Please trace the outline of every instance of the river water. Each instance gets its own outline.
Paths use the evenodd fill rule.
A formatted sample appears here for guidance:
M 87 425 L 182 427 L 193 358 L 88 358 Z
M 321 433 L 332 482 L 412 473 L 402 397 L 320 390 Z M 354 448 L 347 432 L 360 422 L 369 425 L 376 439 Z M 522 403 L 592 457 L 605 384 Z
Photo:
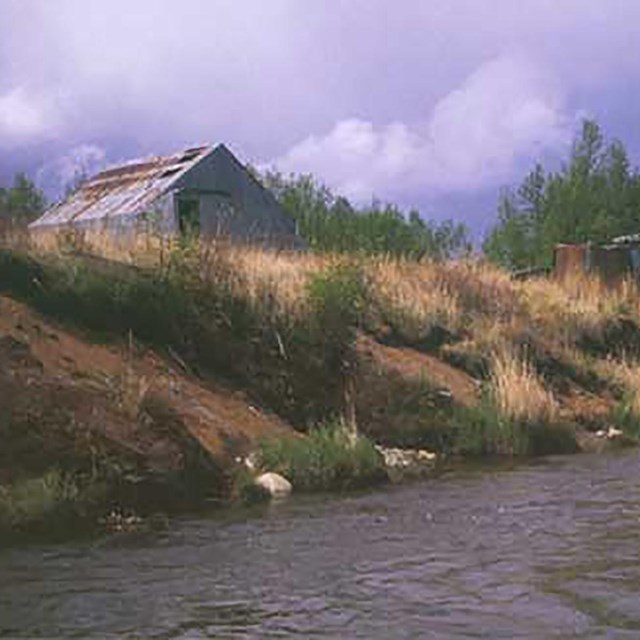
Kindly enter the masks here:
M 456 469 L 433 479 L 357 495 L 304 497 L 255 509 L 173 521 L 165 532 L 108 535 L 97 540 L 0 550 L 0 636 L 25 637 L 265 638 L 269 637 L 402 638 L 640 638 L 640 458 L 637 452 L 552 458 L 509 468 Z

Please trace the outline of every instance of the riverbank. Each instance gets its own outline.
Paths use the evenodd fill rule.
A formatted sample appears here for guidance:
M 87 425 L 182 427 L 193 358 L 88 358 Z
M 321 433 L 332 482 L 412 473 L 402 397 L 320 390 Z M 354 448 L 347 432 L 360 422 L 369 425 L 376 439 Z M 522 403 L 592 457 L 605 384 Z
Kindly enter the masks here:
M 2 359 L 0 409 L 3 440 L 0 515 L 12 530 L 21 519 L 29 529 L 31 502 L 48 505 L 40 522 L 48 522 L 53 511 L 97 519 L 114 510 L 191 508 L 207 499 L 223 502 L 243 494 L 241 487 L 254 477 L 239 460 L 256 451 L 272 452 L 260 469 L 298 475 L 298 490 L 346 488 L 389 476 L 383 458 L 372 445 L 432 453 L 442 458 L 567 453 L 636 441 L 640 414 L 640 331 L 635 290 L 607 292 L 591 281 L 564 286 L 548 281 L 514 282 L 507 274 L 485 264 L 395 261 L 369 258 L 278 253 L 217 245 L 180 246 L 159 254 L 129 255 L 129 265 L 89 255 L 87 247 L 65 244 L 55 251 L 5 245 L 0 251 L 0 353 Z M 357 426 L 365 454 L 335 438 L 318 438 L 324 457 L 295 443 L 315 441 L 304 434 L 323 424 Z M 293 442 L 275 457 L 267 442 Z

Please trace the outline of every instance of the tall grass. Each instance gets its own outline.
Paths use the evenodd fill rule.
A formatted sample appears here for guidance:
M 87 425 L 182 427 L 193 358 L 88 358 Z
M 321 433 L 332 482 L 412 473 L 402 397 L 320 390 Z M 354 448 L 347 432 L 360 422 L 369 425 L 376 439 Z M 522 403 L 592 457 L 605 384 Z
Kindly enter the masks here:
M 383 461 L 371 442 L 362 436 L 354 443 L 341 425 L 329 424 L 312 429 L 305 438 L 289 438 L 262 442 L 258 454 L 259 467 L 280 473 L 290 481 L 296 490 L 313 491 L 344 489 L 367 485 L 386 478 Z
M 297 278 L 285 258 L 274 256 L 270 276 L 258 261 L 267 262 L 267 254 L 219 250 L 206 253 L 197 244 L 187 250 L 177 250 L 159 267 L 141 269 L 76 255 L 61 256 L 0 250 L 0 287 L 50 315 L 106 336 L 124 337 L 132 333 L 135 338 L 176 353 L 196 369 L 221 374 L 240 384 L 265 404 L 301 427 L 340 413 L 343 407 L 343 371 L 348 368 L 352 352 L 354 315 L 358 310 L 361 287 L 357 271 L 330 266 L 330 260 L 299 259 L 309 267 Z M 288 272 L 289 280 L 277 277 Z
M 40 476 L 24 478 L 9 485 L 0 485 L 0 535 L 6 535 L 20 531 L 31 531 L 42 528 L 51 530 L 63 522 L 68 522 L 69 518 L 79 518 L 90 509 L 100 490 L 98 483 L 88 483 L 83 489 L 74 477 L 57 469 L 52 469 Z
M 618 390 L 619 394 L 619 400 L 612 414 L 612 421 L 629 436 L 636 438 L 640 437 L 640 363 L 635 359 L 624 356 L 620 358 L 608 358 L 597 362 L 597 369 L 600 375 L 611 380 Z
M 579 278 L 568 278 L 562 282 L 546 279 L 537 279 L 519 284 L 519 293 L 526 305 L 528 316 L 556 341 L 566 345 L 579 345 L 585 342 L 598 343 L 606 343 L 608 331 L 625 318 L 637 323 L 638 319 L 638 291 L 633 283 L 626 281 L 622 287 L 614 289 L 608 288 L 597 279 Z
M 495 354 L 493 358 L 490 380 L 491 392 L 496 406 L 501 414 L 510 420 L 536 424 L 553 422 L 557 419 L 558 407 L 553 395 L 547 390 L 531 364 L 526 358 L 516 355 L 510 350 L 505 348 Z
M 490 375 L 481 402 L 478 406 L 461 408 L 456 411 L 456 438 L 453 450 L 468 455 L 535 455 L 539 454 L 573 452 L 577 450 L 574 428 L 560 420 L 559 405 L 536 371 L 531 361 L 504 345 L 492 355 Z
M 120 247 L 107 235 L 96 233 L 48 240 L 48 252 L 0 252 L 0 283 L 47 312 L 101 332 L 123 336 L 132 331 L 137 338 L 162 347 L 169 346 L 197 370 L 219 372 L 248 389 L 254 396 L 301 428 L 334 417 L 344 410 L 344 382 L 355 370 L 354 338 L 356 329 L 435 353 L 487 382 L 488 407 L 481 424 L 488 425 L 491 412 L 504 429 L 538 430 L 561 421 L 558 399 L 548 387 L 575 369 L 572 380 L 580 384 L 599 377 L 592 360 L 628 351 L 634 358 L 640 355 L 637 291 L 631 283 L 610 291 L 596 281 L 512 280 L 507 273 L 479 260 L 442 261 L 270 251 L 216 241 L 186 241 L 140 236 Z M 427 410 L 440 415 L 453 410 L 445 405 L 434 412 L 431 394 L 412 390 L 403 401 L 364 393 L 370 405 L 359 412 L 374 423 L 376 434 L 382 429 L 380 416 L 392 416 L 407 437 L 420 443 L 422 436 L 404 428 L 413 413 L 437 446 L 448 447 L 453 440 L 422 417 Z M 86 252 L 108 255 L 136 266 L 128 268 L 87 258 Z M 507 445 L 497 444 L 487 449 L 508 451 Z
M 364 270 L 369 283 L 368 291 L 373 314 L 378 315 L 383 323 L 388 324 L 397 335 L 411 343 L 428 340 L 435 330 L 442 329 L 451 333 L 456 333 L 461 329 L 462 311 L 458 302 L 457 292 L 447 289 L 438 277 L 437 269 L 434 264 L 393 259 L 374 259 L 366 263 Z

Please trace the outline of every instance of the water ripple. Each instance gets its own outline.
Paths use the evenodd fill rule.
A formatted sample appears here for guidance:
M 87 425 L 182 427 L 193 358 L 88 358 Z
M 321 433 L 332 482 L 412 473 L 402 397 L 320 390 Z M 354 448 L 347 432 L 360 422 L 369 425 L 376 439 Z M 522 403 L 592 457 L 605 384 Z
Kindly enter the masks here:
M 116 536 L 90 543 L 0 551 L 0 637 L 39 637 L 260 638 L 271 637 L 398 638 L 640 638 L 640 466 L 635 452 L 598 457 L 582 456 L 552 459 L 508 469 L 457 470 L 436 479 L 374 493 L 334 497 L 301 498 L 257 510 L 179 521 L 168 533 L 139 537 Z

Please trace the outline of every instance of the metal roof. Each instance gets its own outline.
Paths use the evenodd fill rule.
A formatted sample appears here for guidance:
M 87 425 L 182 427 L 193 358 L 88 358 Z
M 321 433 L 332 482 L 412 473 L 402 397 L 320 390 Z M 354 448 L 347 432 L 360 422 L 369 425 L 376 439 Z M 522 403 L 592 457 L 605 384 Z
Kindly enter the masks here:
M 620 244 L 639 243 L 640 241 L 640 233 L 635 233 L 637 234 L 632 234 L 624 236 L 617 237 L 612 240 L 612 243 L 616 244 Z
M 201 146 L 187 149 L 172 155 L 133 161 L 123 165 L 105 170 L 85 182 L 65 200 L 49 208 L 39 219 L 32 223 L 32 227 L 63 225 L 71 223 L 88 222 L 100 219 L 112 219 L 122 216 L 129 216 L 148 211 L 153 202 L 166 193 L 179 178 L 212 151 L 212 146 Z

